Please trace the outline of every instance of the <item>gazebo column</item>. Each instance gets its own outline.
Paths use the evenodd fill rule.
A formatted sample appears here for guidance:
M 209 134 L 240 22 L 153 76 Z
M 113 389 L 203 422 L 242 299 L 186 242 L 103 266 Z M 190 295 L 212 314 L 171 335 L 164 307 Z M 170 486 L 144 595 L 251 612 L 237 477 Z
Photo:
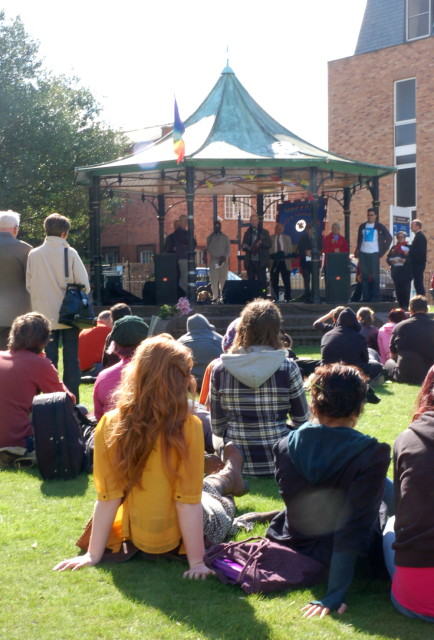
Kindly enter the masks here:
M 379 178 L 375 176 L 372 180 L 371 194 L 372 196 L 372 205 L 375 211 L 376 216 L 378 221 L 379 217 L 380 202 L 379 199 Z
M 345 238 L 347 241 L 349 247 L 350 245 L 350 221 L 351 211 L 350 207 L 351 203 L 351 189 L 348 187 L 344 187 L 343 213 L 344 213 Z
M 313 248 L 312 251 L 312 299 L 313 303 L 317 304 L 321 302 L 320 297 L 319 281 L 320 275 L 320 257 L 318 233 L 318 211 L 317 176 L 317 168 L 313 166 L 310 170 L 310 191 L 314 198 L 313 202 L 312 217 L 313 228 L 312 241 Z
M 213 223 L 215 223 L 217 221 L 218 217 L 218 197 L 215 195 L 212 196 L 213 206 Z
M 102 261 L 100 235 L 100 180 L 98 176 L 93 176 L 92 181 L 92 186 L 89 190 L 89 211 L 90 227 L 91 249 L 91 279 L 93 287 L 93 294 L 95 305 L 101 305 L 102 301 Z
M 159 233 L 159 254 L 163 253 L 165 241 L 164 227 L 166 210 L 165 212 L 165 198 L 164 194 L 159 194 L 158 197 L 158 216 L 157 214 Z
M 188 250 L 187 254 L 188 264 L 188 289 L 187 296 L 190 302 L 196 302 L 196 282 L 195 257 L 194 234 L 194 175 L 195 177 L 194 167 L 186 166 L 186 195 L 187 205 L 188 227 Z

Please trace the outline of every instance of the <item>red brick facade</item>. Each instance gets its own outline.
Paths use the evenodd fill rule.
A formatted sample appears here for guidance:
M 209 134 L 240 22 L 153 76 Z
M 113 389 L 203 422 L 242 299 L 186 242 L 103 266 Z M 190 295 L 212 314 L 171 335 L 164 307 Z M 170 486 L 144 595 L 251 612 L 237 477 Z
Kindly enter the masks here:
M 433 193 L 434 137 L 434 37 L 423 39 L 331 62 L 328 67 L 329 89 L 329 150 L 364 162 L 394 166 L 394 83 L 399 80 L 416 78 L 416 114 L 417 180 L 416 197 L 417 217 L 422 220 L 424 231 L 428 239 L 428 261 L 426 275 L 434 269 L 433 242 L 434 238 Z M 351 251 L 355 250 L 357 226 L 366 219 L 366 208 L 372 204 L 369 191 L 364 189 L 353 196 L 351 207 Z M 380 179 L 380 220 L 389 226 L 389 206 L 394 204 L 394 177 Z M 342 209 L 335 203 L 329 202 L 329 221 L 336 219 L 343 223 Z
M 101 244 L 104 257 L 109 249 L 116 250 L 118 255 L 118 262 L 139 262 L 139 250 L 149 244 L 158 254 L 159 250 L 159 226 L 156 210 L 147 202 L 142 202 L 140 196 L 132 194 L 126 198 L 123 206 L 114 217 L 115 223 L 110 223 L 110 214 L 104 214 L 104 223 L 101 234 Z M 198 251 L 205 250 L 206 239 L 213 229 L 213 201 L 211 197 L 196 197 L 194 203 L 194 213 L 195 235 Z M 228 235 L 231 240 L 237 240 L 238 228 L 237 220 L 225 220 L 224 197 L 217 197 L 218 215 L 222 221 L 222 231 Z M 173 221 L 186 213 L 186 202 L 182 201 L 167 212 L 165 219 L 165 235 L 170 234 L 173 230 Z M 231 244 L 230 270 L 238 272 L 237 244 Z M 272 234 L 275 223 L 266 221 L 263 226 Z M 200 252 L 197 259 L 197 265 L 201 266 Z M 246 228 L 241 229 L 241 238 Z M 166 207 L 172 202 L 167 199 Z M 255 205 L 254 197 L 251 204 Z

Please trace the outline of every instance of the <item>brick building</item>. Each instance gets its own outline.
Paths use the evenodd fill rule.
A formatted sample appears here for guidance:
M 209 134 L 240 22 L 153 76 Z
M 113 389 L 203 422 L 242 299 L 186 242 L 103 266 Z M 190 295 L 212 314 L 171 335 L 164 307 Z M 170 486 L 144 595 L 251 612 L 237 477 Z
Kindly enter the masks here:
M 348 157 L 361 157 L 367 162 L 398 167 L 396 174 L 383 179 L 381 186 L 380 220 L 389 226 L 389 205 L 408 207 L 413 218 L 421 218 L 428 241 L 428 262 L 425 274 L 428 281 L 434 266 L 433 242 L 434 238 L 433 193 L 432 168 L 434 164 L 434 41 L 433 34 L 434 0 L 368 0 L 355 53 L 350 57 L 330 62 L 328 68 L 329 90 L 329 149 Z M 355 249 L 357 226 L 366 219 L 366 208 L 372 203 L 366 190 L 355 193 L 351 205 L 351 250 Z M 332 203 L 329 207 L 329 220 L 338 219 L 342 216 L 340 207 Z
M 101 241 L 103 260 L 104 264 L 140 263 L 144 266 L 142 272 L 146 275 L 152 268 L 153 255 L 159 252 L 159 226 L 156 211 L 148 201 L 142 202 L 141 197 L 135 194 L 129 194 L 123 200 L 123 204 L 114 217 L 113 223 L 110 222 L 110 213 L 104 216 L 105 221 L 101 234 Z M 222 229 L 232 241 L 229 269 L 235 272 L 239 269 L 237 253 L 239 233 L 242 237 L 251 214 L 255 210 L 256 202 L 254 197 L 239 196 L 234 200 L 232 196 L 217 196 L 217 216 L 222 220 Z M 206 244 L 206 239 L 213 229 L 214 202 L 212 197 L 204 197 L 198 196 L 195 200 L 195 235 L 197 242 L 196 262 L 198 266 L 203 265 L 203 254 Z M 274 229 L 279 198 L 273 196 L 265 199 L 264 227 L 272 233 Z M 184 198 L 172 207 L 165 217 L 165 236 L 173 232 L 173 221 L 186 212 L 186 203 Z M 239 227 L 238 216 L 240 212 L 242 228 Z

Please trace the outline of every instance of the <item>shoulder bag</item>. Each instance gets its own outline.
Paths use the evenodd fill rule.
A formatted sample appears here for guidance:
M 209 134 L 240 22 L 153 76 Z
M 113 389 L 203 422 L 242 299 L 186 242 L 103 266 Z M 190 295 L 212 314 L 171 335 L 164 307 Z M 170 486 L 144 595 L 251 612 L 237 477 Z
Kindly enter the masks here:
M 96 325 L 95 314 L 92 302 L 88 294 L 84 292 L 85 286 L 84 284 L 67 283 L 65 295 L 60 309 L 58 322 L 60 323 L 80 330 L 86 328 L 92 327 Z M 68 251 L 66 246 L 64 252 L 64 260 L 65 278 L 69 278 Z

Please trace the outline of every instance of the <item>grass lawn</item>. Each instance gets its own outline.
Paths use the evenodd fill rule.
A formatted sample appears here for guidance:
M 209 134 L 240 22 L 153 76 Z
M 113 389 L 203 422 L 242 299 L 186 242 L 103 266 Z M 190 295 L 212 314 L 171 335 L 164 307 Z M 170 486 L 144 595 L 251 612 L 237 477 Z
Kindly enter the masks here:
M 360 575 L 354 582 L 347 596 L 348 611 L 344 616 L 332 615 L 322 620 L 304 620 L 298 610 L 312 599 L 324 595 L 324 584 L 309 590 L 298 590 L 265 597 L 244 595 L 238 588 L 223 585 L 213 578 L 201 583 L 182 579 L 183 563 L 134 559 L 123 565 L 104 565 L 71 573 L 54 573 L 50 570 L 59 561 L 75 553 L 74 542 L 91 513 L 95 495 L 91 478 L 83 474 L 71 481 L 43 481 L 36 470 L 24 471 L 1 470 L 0 475 L 0 534 L 2 557 L 0 580 L 0 635 L 7 640 L 28 638 L 46 640 L 87 639 L 136 639 L 289 640 L 388 639 L 419 640 L 433 635 L 433 629 L 425 623 L 407 619 L 396 612 L 389 601 L 389 584 Z M 359 423 L 360 430 L 390 443 L 409 423 L 418 388 L 405 385 L 387 384 L 376 391 L 383 401 L 377 405 L 368 405 Z M 274 480 L 251 479 L 249 494 L 236 500 L 240 512 L 281 508 L 281 504 Z M 81 386 L 81 402 L 92 408 L 92 386 Z M 299 348 L 298 355 L 316 355 L 316 348 Z M 261 536 L 266 528 L 258 526 L 253 532 Z

